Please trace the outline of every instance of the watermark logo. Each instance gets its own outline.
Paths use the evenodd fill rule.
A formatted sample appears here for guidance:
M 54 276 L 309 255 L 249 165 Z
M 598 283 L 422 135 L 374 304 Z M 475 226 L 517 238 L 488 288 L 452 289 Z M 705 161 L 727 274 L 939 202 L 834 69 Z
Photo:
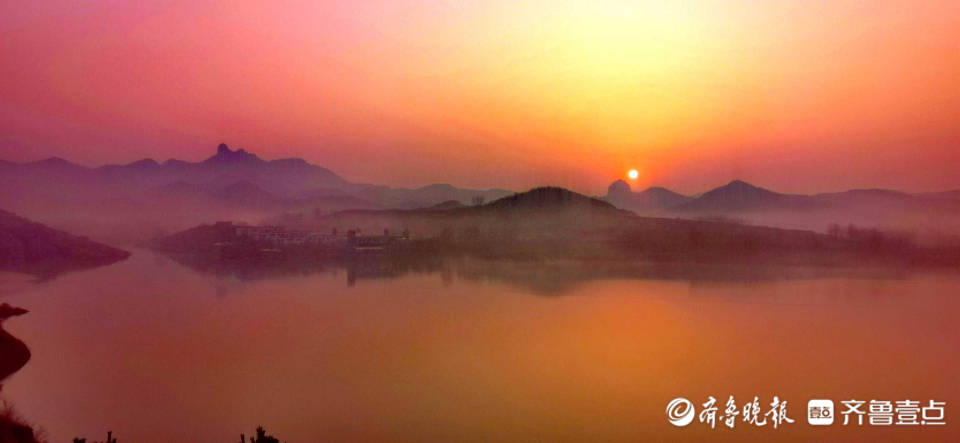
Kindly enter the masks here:
M 808 400 L 807 412 L 808 424 L 816 426 L 832 425 L 834 421 L 834 405 L 833 400 L 819 399 Z
M 773 396 L 768 409 L 756 396 L 740 408 L 731 394 L 725 403 L 719 402 L 714 396 L 709 396 L 706 402 L 702 403 L 699 414 L 696 413 L 694 405 L 688 399 L 680 397 L 673 399 L 667 406 L 666 413 L 671 424 L 680 427 L 687 426 L 696 419 L 713 429 L 720 425 L 724 425 L 731 429 L 735 428 L 738 419 L 745 423 L 760 427 L 770 424 L 773 428 L 777 428 L 784 424 L 792 423 L 795 421 L 787 416 L 787 402 L 780 400 L 778 396 Z
M 874 399 L 869 401 L 852 399 L 839 402 L 846 408 L 839 413 L 843 417 L 842 426 L 862 426 L 866 424 L 870 426 L 942 426 L 946 424 L 945 415 L 946 402 L 930 399 L 926 404 L 916 400 L 891 401 Z
M 806 412 L 808 424 L 812 426 L 911 426 L 926 427 L 945 426 L 947 402 L 930 399 L 925 402 L 914 400 L 891 401 L 887 400 L 840 400 L 838 404 L 829 399 L 813 399 L 808 401 Z M 738 422 L 747 425 L 776 429 L 796 422 L 787 415 L 787 401 L 776 396 L 768 403 L 755 396 L 740 406 L 731 394 L 725 402 L 709 395 L 706 401 L 696 407 L 689 399 L 679 397 L 669 401 L 666 410 L 667 419 L 673 426 L 686 427 L 696 420 L 712 429 L 725 426 L 733 430 Z
M 695 413 L 693 404 L 688 400 L 682 397 L 673 399 L 667 406 L 666 413 L 671 424 L 680 427 L 688 426 L 694 419 Z

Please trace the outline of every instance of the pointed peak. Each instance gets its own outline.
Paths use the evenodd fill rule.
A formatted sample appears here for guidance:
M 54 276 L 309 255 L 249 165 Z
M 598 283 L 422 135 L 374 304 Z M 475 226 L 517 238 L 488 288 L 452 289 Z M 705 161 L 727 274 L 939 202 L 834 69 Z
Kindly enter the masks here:
M 60 157 L 54 156 L 36 162 L 36 163 L 41 164 L 71 164 L 72 166 L 72 163 Z
M 767 189 L 750 184 L 741 180 L 733 180 L 727 184 L 704 193 L 701 197 L 712 196 L 739 196 L 736 198 L 742 198 L 748 196 L 752 198 L 759 196 L 776 196 L 781 194 L 771 191 Z
M 51 168 L 58 170 L 65 171 L 82 170 L 86 169 L 85 167 L 71 162 L 60 157 L 51 157 L 46 159 L 27 164 L 29 164 L 38 167 L 50 169 Z
M 230 150 L 229 146 L 225 143 L 220 143 L 217 148 L 217 155 L 222 155 L 239 154 L 243 155 L 248 153 L 243 149 Z
M 235 164 L 258 163 L 263 161 L 260 158 L 253 154 L 247 152 L 243 149 L 231 150 L 224 142 L 218 145 L 216 154 L 205 161 L 207 163 L 230 164 Z
M 679 196 L 684 196 L 684 195 L 664 187 L 660 186 L 652 186 L 647 188 L 640 193 L 644 194 L 648 194 L 652 193 L 657 194 L 667 194 Z
M 742 180 L 738 179 L 734 179 L 725 186 L 743 187 L 747 187 L 756 188 L 756 186 L 750 184 Z
M 481 207 L 488 208 L 515 208 L 540 209 L 582 207 L 594 207 L 617 210 L 614 206 L 607 202 L 583 195 L 563 188 L 549 186 L 535 188 L 528 191 L 499 199 L 487 204 Z
M 723 186 L 716 189 L 719 190 L 727 190 L 739 192 L 747 192 L 762 191 L 771 192 L 766 189 L 762 188 L 738 179 L 736 179 Z

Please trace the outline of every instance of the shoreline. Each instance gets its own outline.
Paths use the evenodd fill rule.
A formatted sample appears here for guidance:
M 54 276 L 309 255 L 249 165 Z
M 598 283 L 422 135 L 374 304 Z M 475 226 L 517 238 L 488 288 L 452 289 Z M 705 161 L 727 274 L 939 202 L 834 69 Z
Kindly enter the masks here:
M 28 312 L 27 310 L 11 306 L 5 303 L 0 306 L 0 383 L 8 377 L 21 369 L 29 360 L 31 356 L 29 349 L 24 342 L 7 332 L 3 327 L 3 322 L 11 317 L 22 315 Z
M 31 354 L 25 343 L 3 329 L 2 324 L 8 318 L 25 314 L 27 310 L 4 303 L 0 307 L 0 383 L 21 369 L 29 361 Z M 33 443 L 37 441 L 34 429 L 29 425 L 24 423 L 18 418 L 9 405 L 4 402 L 4 409 L 0 411 L 0 441 L 11 442 Z

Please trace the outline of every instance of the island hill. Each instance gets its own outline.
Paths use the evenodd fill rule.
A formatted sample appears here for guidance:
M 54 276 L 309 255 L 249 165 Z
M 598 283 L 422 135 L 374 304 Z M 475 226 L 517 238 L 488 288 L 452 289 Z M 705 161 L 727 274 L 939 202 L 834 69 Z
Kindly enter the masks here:
M 414 210 L 352 210 L 314 216 L 295 215 L 284 217 L 274 226 L 250 226 L 224 222 L 201 226 L 155 240 L 152 244 L 154 248 L 172 253 L 202 254 L 225 259 L 262 259 L 270 257 L 314 257 L 321 259 L 380 255 L 461 254 L 493 259 L 528 259 L 551 258 L 589 260 L 718 261 L 760 260 L 787 263 L 836 263 L 857 259 L 908 261 L 916 263 L 935 262 L 949 264 L 959 264 L 955 252 L 932 254 L 898 238 L 889 238 L 872 231 L 869 235 L 835 235 L 724 222 L 642 217 L 600 200 L 555 187 L 543 187 L 474 206 L 446 205 Z
M 102 266 L 126 259 L 131 254 L 125 251 L 37 223 L 0 209 L 0 270 L 33 273 L 47 276 L 66 271 Z

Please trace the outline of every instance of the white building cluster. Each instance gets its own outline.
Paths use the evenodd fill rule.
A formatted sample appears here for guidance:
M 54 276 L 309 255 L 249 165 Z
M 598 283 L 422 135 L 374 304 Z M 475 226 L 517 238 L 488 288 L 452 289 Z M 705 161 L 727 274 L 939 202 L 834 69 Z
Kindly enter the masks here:
M 335 231 L 330 233 L 325 233 L 313 231 L 287 230 L 281 227 L 273 226 L 234 226 L 236 237 L 247 238 L 258 243 L 264 243 L 277 246 L 286 245 L 304 245 L 327 246 L 333 247 L 346 245 L 347 241 L 347 235 L 338 235 Z

